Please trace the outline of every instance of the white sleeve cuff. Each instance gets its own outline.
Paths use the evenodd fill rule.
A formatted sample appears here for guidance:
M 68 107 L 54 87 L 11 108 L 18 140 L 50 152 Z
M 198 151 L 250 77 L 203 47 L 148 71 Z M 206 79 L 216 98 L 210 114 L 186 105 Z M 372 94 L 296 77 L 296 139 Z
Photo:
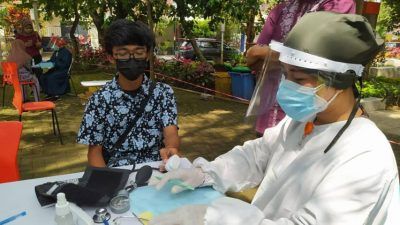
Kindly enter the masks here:
M 211 166 L 210 162 L 209 162 L 205 159 L 201 157 L 197 157 L 193 162 L 193 166 L 201 169 L 204 173 L 204 175 L 205 175 L 203 184 L 200 186 L 211 186 L 215 184 L 214 179 L 210 176 L 208 172 L 211 170 Z

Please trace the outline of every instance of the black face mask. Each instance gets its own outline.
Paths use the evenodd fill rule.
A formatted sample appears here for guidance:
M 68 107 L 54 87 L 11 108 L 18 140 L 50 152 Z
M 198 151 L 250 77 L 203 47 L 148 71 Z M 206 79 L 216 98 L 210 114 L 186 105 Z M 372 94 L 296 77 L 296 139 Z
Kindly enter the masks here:
M 139 60 L 131 58 L 127 60 L 116 60 L 116 65 L 118 72 L 124 76 L 126 78 L 131 81 L 138 79 L 139 76 L 142 75 L 147 67 L 147 60 L 143 59 L 144 60 Z

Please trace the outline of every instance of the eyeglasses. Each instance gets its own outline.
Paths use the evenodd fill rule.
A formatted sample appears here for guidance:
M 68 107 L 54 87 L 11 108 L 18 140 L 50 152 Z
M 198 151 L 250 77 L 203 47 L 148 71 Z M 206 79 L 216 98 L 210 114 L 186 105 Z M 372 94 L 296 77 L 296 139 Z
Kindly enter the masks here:
M 144 60 L 147 56 L 146 52 L 145 51 L 141 52 L 143 51 L 138 52 L 130 53 L 127 51 L 122 51 L 114 54 L 114 57 L 119 60 L 127 60 L 131 59 L 140 60 Z

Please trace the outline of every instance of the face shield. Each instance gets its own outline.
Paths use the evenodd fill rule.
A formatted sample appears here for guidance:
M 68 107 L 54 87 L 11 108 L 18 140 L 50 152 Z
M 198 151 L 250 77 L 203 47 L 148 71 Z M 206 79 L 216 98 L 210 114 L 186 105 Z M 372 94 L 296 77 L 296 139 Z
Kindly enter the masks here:
M 302 107 L 308 108 L 309 112 L 312 104 L 316 105 L 315 113 L 323 111 L 327 106 L 321 97 L 322 95 L 328 104 L 338 91 L 352 86 L 362 74 L 364 67 L 359 64 L 354 64 L 338 62 L 293 49 L 285 46 L 277 42 L 272 42 L 269 47 L 275 51 L 280 53 L 279 60 L 282 65 L 278 65 L 270 60 L 268 56 L 265 61 L 258 79 L 257 84 L 248 108 L 246 117 L 262 115 L 269 112 L 274 105 L 283 101 L 277 101 L 277 92 L 280 90 L 286 94 L 281 93 L 280 100 L 282 100 L 283 95 L 288 95 L 292 92 L 294 98 L 296 92 L 304 94 L 306 92 L 309 98 L 307 98 L 303 95 L 299 95 L 297 100 L 301 102 L 299 97 L 303 97 L 308 100 L 308 106 L 298 105 L 297 111 L 301 111 Z M 311 119 L 303 116 L 297 117 L 299 121 L 303 121 Z M 315 99 L 311 103 L 311 94 L 315 94 Z M 285 113 L 288 113 L 288 109 L 281 106 Z
M 360 108 L 360 103 L 361 97 L 357 92 L 355 84 L 358 79 L 362 88 L 362 75 L 365 65 L 372 60 L 377 53 L 383 48 L 383 41 L 377 41 L 372 28 L 368 22 L 364 17 L 353 14 L 340 14 L 328 12 L 315 12 L 305 14 L 296 24 L 291 30 L 286 37 L 283 44 L 275 42 L 270 43 L 270 48 L 275 51 L 280 53 L 279 61 L 290 66 L 285 66 L 287 80 L 283 80 L 280 85 L 278 92 L 282 90 L 283 84 L 285 84 L 285 88 L 295 90 L 299 93 L 304 92 L 311 93 L 317 98 L 323 96 L 325 101 L 329 102 L 334 96 L 330 98 L 329 93 L 323 93 L 331 88 L 337 91 L 352 88 L 356 97 L 351 111 L 348 115 L 346 122 L 331 141 L 324 151 L 325 154 L 331 149 L 350 125 Z M 309 82 L 305 82 L 300 79 L 296 79 L 297 75 L 302 75 L 309 78 Z M 259 96 L 253 96 L 252 102 L 256 103 L 262 101 Z M 304 70 L 312 70 L 312 72 L 304 72 Z M 315 74 L 309 76 L 303 74 Z M 254 112 L 251 108 L 248 112 Z M 314 99 L 312 104 L 316 105 Z M 310 79 L 313 75 L 315 79 Z M 280 95 L 285 97 L 285 93 Z M 290 81 L 294 83 L 286 82 Z
M 282 69 L 279 63 L 270 60 L 272 53 L 270 50 L 270 55 L 265 58 L 262 68 L 257 77 L 256 85 L 246 113 L 246 117 L 254 116 L 258 116 L 267 113 L 276 103 L 276 94 L 278 89 L 279 83 L 282 77 Z

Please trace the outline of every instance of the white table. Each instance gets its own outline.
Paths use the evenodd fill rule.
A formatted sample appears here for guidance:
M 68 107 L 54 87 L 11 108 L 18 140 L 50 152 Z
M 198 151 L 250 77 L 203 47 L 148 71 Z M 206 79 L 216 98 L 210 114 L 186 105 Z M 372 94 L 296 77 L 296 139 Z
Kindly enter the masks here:
M 59 181 L 77 178 L 82 178 L 83 172 L 78 173 L 56 176 L 32 179 L 0 184 L 0 221 L 1 221 L 11 216 L 18 214 L 23 211 L 26 211 L 27 215 L 19 218 L 11 222 L 7 223 L 7 225 L 51 225 L 56 224 L 54 220 L 55 212 L 54 206 L 45 208 L 41 207 L 36 197 L 34 189 L 35 186 L 47 182 Z M 127 224 L 134 225 L 140 225 L 141 223 L 137 222 L 133 219 L 122 219 L 120 224 L 123 225 Z M 132 216 L 132 213 L 129 211 L 123 214 L 114 215 L 108 207 L 108 210 L 111 214 L 111 221 L 118 216 Z M 95 208 L 86 208 L 83 208 L 91 218 L 94 214 Z M 145 163 L 153 167 L 158 167 L 160 162 Z M 135 174 L 133 172 L 128 180 L 134 179 Z M 135 168 L 140 168 L 143 164 L 138 164 Z M 131 169 L 131 166 L 122 167 L 122 168 Z
M 106 83 L 110 81 L 111 80 L 94 80 L 92 81 L 81 81 L 81 85 L 84 87 L 87 87 L 90 93 L 92 93 L 96 91 L 101 87 L 105 85 Z
M 81 85 L 85 87 L 97 87 L 104 86 L 106 83 L 110 81 L 111 80 L 94 80 L 92 81 L 81 81 Z

